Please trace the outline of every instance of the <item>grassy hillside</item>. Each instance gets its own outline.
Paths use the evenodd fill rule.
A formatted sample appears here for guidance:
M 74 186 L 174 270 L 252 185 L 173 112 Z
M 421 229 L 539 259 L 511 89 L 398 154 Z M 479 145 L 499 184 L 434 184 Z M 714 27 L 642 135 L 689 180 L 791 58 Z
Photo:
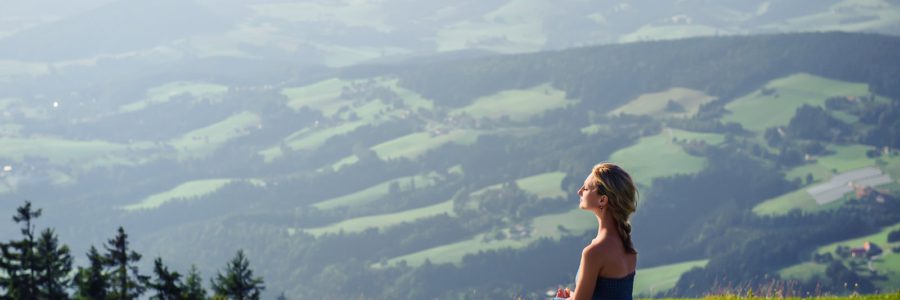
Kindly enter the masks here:
M 618 150 L 610 156 L 610 160 L 617 163 L 630 172 L 637 183 L 645 187 L 650 187 L 653 178 L 668 176 L 676 174 L 691 174 L 700 171 L 705 165 L 705 158 L 690 155 L 679 145 L 672 141 L 673 138 L 681 140 L 700 140 L 712 144 L 718 144 L 723 140 L 723 136 L 718 134 L 702 133 L 691 132 L 682 130 L 665 128 L 661 133 L 651 136 L 640 138 L 637 144 Z
M 881 276 L 873 279 L 877 287 L 885 291 L 897 290 L 896 283 L 900 278 L 900 253 L 894 252 L 893 248 L 899 246 L 900 243 L 887 243 L 887 233 L 900 229 L 900 223 L 884 228 L 876 233 L 859 237 L 822 246 L 816 249 L 814 253 L 830 253 L 835 259 L 839 260 L 856 272 L 862 275 L 871 275 L 870 271 L 862 258 L 842 258 L 835 251 L 838 246 L 844 246 L 852 248 L 862 247 L 864 242 L 873 242 L 884 250 L 881 256 L 872 260 L 871 266 Z M 814 276 L 825 277 L 826 264 L 807 262 L 780 270 L 779 272 L 783 277 L 797 279 L 808 279 Z
M 680 277 L 682 273 L 696 267 L 704 267 L 709 260 L 696 260 L 648 268 L 638 268 L 636 271 L 633 292 L 635 295 L 650 296 L 673 288 Z
M 815 183 L 820 183 L 829 180 L 833 175 L 866 167 L 877 167 L 894 179 L 895 184 L 900 184 L 900 156 L 895 156 L 884 158 L 869 158 L 865 155 L 865 151 L 870 150 L 871 146 L 857 145 L 834 145 L 829 147 L 833 154 L 817 158 L 813 163 L 796 167 L 786 173 L 786 179 L 792 180 L 796 178 L 804 181 L 807 175 L 812 175 Z M 845 202 L 851 199 L 850 193 L 840 200 L 823 205 L 819 205 L 807 191 L 809 185 L 796 190 L 762 202 L 753 208 L 753 212 L 759 215 L 782 215 L 796 208 L 806 212 L 816 212 L 838 208 Z
M 684 88 L 677 87 L 656 93 L 650 93 L 644 94 L 630 101 L 626 104 L 608 113 L 608 115 L 628 114 L 635 115 L 646 115 L 654 117 L 666 117 L 687 118 L 695 115 L 699 110 L 700 105 L 713 101 L 715 97 L 710 96 L 700 91 Z M 667 111 L 666 108 L 669 101 L 679 104 L 684 111 Z
M 449 115 L 465 114 L 475 118 L 490 118 L 497 119 L 505 117 L 517 121 L 525 121 L 529 118 L 539 114 L 545 111 L 565 107 L 577 103 L 577 100 L 567 99 L 565 92 L 557 89 L 548 84 L 542 84 L 528 89 L 520 90 L 507 90 L 491 95 L 479 98 L 474 101 L 468 106 L 451 111 Z
M 194 180 L 185 182 L 167 191 L 148 196 L 136 203 L 120 207 L 126 211 L 147 210 L 156 208 L 171 201 L 180 200 L 187 201 L 193 198 L 202 196 L 214 192 L 224 186 L 236 180 L 234 179 L 204 179 L 202 180 Z M 259 180 L 250 180 L 250 182 L 256 185 L 261 185 L 264 183 Z
M 312 228 L 302 230 L 317 236 L 325 234 L 342 232 L 349 233 L 359 232 L 371 228 L 382 229 L 394 225 L 406 222 L 412 222 L 416 220 L 442 214 L 447 214 L 453 217 L 453 203 L 449 200 L 432 205 L 393 213 L 361 217 L 344 220 L 324 227 Z M 292 232 L 297 229 L 291 229 Z
M 767 128 L 779 126 L 786 126 L 794 114 L 797 108 L 805 104 L 810 105 L 824 107 L 825 100 L 831 97 L 857 97 L 866 96 L 871 93 L 869 87 L 862 83 L 854 83 L 830 79 L 805 73 L 800 73 L 769 81 L 761 89 L 730 102 L 724 107 L 731 112 L 721 119 L 725 122 L 735 122 L 740 124 L 746 129 L 756 132 L 761 132 Z

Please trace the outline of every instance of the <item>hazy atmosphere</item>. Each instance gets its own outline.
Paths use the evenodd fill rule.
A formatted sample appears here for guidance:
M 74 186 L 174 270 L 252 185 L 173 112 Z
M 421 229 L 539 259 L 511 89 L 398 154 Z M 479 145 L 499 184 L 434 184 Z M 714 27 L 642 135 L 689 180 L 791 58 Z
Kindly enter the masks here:
M 550 299 L 558 287 L 574 287 L 582 250 L 597 234 L 597 218 L 579 207 L 579 189 L 595 164 L 609 160 L 629 171 L 638 189 L 637 210 L 630 220 L 638 258 L 633 295 L 640 298 L 691 297 L 748 291 L 773 295 L 834 295 L 892 293 L 900 288 L 900 0 L 886 0 L 472 1 L 102 0 L 0 1 L 0 250 L 0 298 L 29 299 L 15 287 L 30 254 L 49 247 L 71 267 L 55 271 L 63 281 L 51 299 L 93 299 L 98 293 L 146 299 L 163 293 L 165 272 L 177 272 L 179 292 L 221 296 L 234 261 L 247 261 L 265 299 Z M 94 284 L 102 278 L 134 281 L 130 290 Z

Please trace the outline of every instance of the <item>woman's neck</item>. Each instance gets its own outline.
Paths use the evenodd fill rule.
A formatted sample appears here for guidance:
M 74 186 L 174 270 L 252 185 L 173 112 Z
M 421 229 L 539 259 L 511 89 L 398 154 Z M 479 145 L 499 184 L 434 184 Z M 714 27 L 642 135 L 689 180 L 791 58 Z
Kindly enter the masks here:
M 596 239 L 598 241 L 608 236 L 618 236 L 618 230 L 616 222 L 607 214 L 602 215 L 598 212 L 594 212 L 598 222 L 598 229 Z

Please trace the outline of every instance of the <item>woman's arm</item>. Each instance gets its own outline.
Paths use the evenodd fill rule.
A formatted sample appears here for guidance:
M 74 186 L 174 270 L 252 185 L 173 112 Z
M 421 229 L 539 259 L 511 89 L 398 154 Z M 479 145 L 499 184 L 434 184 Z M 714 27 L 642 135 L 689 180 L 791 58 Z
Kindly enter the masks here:
M 599 275 L 600 267 L 600 255 L 598 247 L 595 245 L 590 245 L 583 250 L 580 264 L 578 274 L 576 277 L 576 289 L 570 299 L 577 300 L 589 300 L 592 296 Z

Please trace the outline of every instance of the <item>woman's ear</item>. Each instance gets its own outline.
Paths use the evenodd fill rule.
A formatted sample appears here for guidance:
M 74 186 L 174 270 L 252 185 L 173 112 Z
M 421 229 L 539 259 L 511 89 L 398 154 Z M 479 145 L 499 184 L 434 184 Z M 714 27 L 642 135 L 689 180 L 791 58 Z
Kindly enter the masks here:
M 608 205 L 608 196 L 606 195 L 601 195 L 598 201 L 598 203 L 600 207 L 604 207 Z

